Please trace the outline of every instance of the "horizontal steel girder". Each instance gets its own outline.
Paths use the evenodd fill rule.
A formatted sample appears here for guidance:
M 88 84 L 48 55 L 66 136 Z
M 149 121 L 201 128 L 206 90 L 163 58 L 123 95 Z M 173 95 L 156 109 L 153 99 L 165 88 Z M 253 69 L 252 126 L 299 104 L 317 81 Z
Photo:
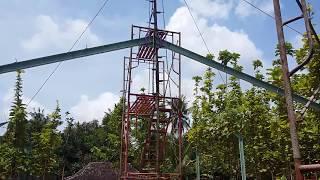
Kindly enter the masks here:
M 244 73 L 233 69 L 234 68 L 227 67 L 215 61 L 207 59 L 207 58 L 191 51 L 181 47 L 168 42 L 162 40 L 158 40 L 158 44 L 162 47 L 166 48 L 184 56 L 211 67 L 220 71 L 225 72 L 238 78 L 248 82 L 258 87 L 260 87 L 280 95 L 284 96 L 284 90 L 278 87 Z M 293 94 L 293 100 L 300 103 L 305 104 L 308 102 L 308 99 L 296 94 Z M 310 104 L 310 108 L 311 107 L 319 111 L 320 111 L 320 104 L 313 102 Z
M 83 49 L 60 54 L 37 58 L 29 60 L 3 65 L 0 66 L 0 74 L 11 72 L 13 72 L 19 69 L 25 69 L 48 64 L 60 62 L 79 58 L 98 54 L 114 51 L 132 47 L 137 46 L 148 44 L 152 42 L 152 40 L 145 38 L 140 38 L 142 39 L 137 39 L 126 41 L 110 44 L 96 47 Z
M 152 45 L 152 38 L 140 38 L 142 39 L 137 39 L 115 43 L 91 48 L 87 48 L 82 50 L 73 51 L 66 53 L 59 54 L 38 58 L 4 65 L 0 66 L 0 74 L 11 72 L 13 72 L 19 69 L 25 69 L 48 64 L 70 60 L 93 55 L 98 54 L 119 50 L 136 46 L 147 45 Z M 213 60 L 209 60 L 205 57 L 191 51 L 168 42 L 162 40 L 158 40 L 157 43 L 160 47 L 164 47 L 184 56 L 206 65 L 223 72 L 225 72 L 238 78 L 248 82 L 254 85 L 265 89 L 283 96 L 284 94 L 284 90 L 278 87 L 258 79 L 254 77 L 244 73 L 225 66 Z M 297 94 L 293 94 L 293 100 L 300 103 L 305 104 L 309 101 L 305 98 Z M 313 102 L 309 105 L 311 107 L 319 111 L 320 111 L 320 104 Z

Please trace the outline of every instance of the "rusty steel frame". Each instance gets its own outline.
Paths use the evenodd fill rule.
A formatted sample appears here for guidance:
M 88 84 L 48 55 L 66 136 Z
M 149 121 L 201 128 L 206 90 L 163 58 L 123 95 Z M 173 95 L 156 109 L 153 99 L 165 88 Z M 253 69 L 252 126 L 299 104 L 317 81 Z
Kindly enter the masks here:
M 296 4 L 297 3 L 302 13 L 302 15 L 294 18 L 283 23 L 282 20 L 281 9 L 280 4 L 280 0 L 273 0 L 275 16 L 276 27 L 278 39 L 281 65 L 282 69 L 283 83 L 284 88 L 287 111 L 289 121 L 290 133 L 294 161 L 295 173 L 296 180 L 303 180 L 304 178 L 302 172 L 320 171 L 320 164 L 308 165 L 301 165 L 301 155 L 300 150 L 297 130 L 296 123 L 297 122 L 296 117 L 294 110 L 292 90 L 290 79 L 290 76 L 294 75 L 297 71 L 301 70 L 304 66 L 308 64 L 312 58 L 314 53 L 314 47 L 312 35 L 316 37 L 317 42 L 319 43 L 317 34 L 314 29 L 310 19 L 309 13 L 307 7 L 306 0 L 296 0 Z M 286 49 L 285 38 L 283 27 L 284 26 L 295 21 L 300 19 L 304 19 L 305 26 L 306 30 L 306 35 L 308 40 L 309 50 L 307 55 L 304 59 L 302 63 L 289 72 L 287 57 Z M 303 113 L 307 110 L 306 109 L 312 101 L 313 97 L 312 96 L 305 106 Z
M 169 31 L 158 29 L 157 22 L 157 5 L 156 0 L 149 0 L 152 5 L 152 13 L 150 17 L 152 28 L 133 25 L 131 29 L 131 39 L 140 38 L 148 39 L 148 43 L 138 45 L 138 48 L 131 47 L 130 52 L 130 56 L 124 59 L 123 99 L 125 100 L 122 122 L 121 143 L 121 156 L 120 161 L 121 167 L 120 169 L 121 179 L 167 179 L 171 178 L 178 179 L 182 178 L 182 125 L 181 112 L 178 112 L 179 163 L 178 172 L 170 173 L 165 173 L 160 171 L 160 167 L 163 163 L 165 156 L 165 151 L 169 124 L 171 123 L 172 114 L 172 110 L 169 104 L 181 99 L 181 55 L 172 55 L 170 70 L 166 49 L 165 58 L 167 61 L 163 60 L 164 56 L 158 55 L 161 48 L 158 44 L 158 39 L 162 41 L 169 38 L 173 44 L 176 39 L 179 47 L 181 40 L 181 34 L 177 32 Z M 130 172 L 128 166 L 129 163 L 128 154 L 130 147 L 131 121 L 135 121 L 135 127 L 137 128 L 138 121 L 145 121 L 147 128 L 146 137 L 143 143 L 141 153 L 140 167 L 139 172 Z M 143 93 L 133 92 L 137 89 L 133 77 L 133 73 L 139 71 L 145 66 L 149 66 L 149 81 L 151 80 L 151 87 L 148 88 L 148 93 Z M 178 92 L 176 97 L 172 96 L 171 91 L 174 87 L 170 85 L 171 80 Z M 170 71 L 174 71 L 175 76 L 171 75 Z M 175 69 L 174 65 L 178 66 L 178 69 Z M 164 68 L 167 64 L 167 69 Z

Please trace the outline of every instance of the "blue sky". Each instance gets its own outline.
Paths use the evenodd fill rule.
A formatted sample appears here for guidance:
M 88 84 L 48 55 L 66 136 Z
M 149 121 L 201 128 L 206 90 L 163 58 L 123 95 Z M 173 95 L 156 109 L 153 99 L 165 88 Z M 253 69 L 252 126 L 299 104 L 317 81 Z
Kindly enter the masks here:
M 72 0 L 57 0 L 53 1 L 45 0 L 31 0 L 27 1 L 17 0 L 2 0 L 0 4 L 0 46 L 2 50 L 0 56 L 0 64 L 4 64 L 67 51 L 102 4 L 103 0 L 80 1 Z M 127 49 L 116 52 L 84 58 L 79 60 L 64 62 L 58 70 L 31 104 L 29 108 L 40 107 L 49 112 L 55 107 L 55 101 L 59 100 L 63 111 L 70 111 L 78 120 L 83 121 L 102 117 L 104 111 L 119 99 L 122 81 L 122 58 L 129 53 Z M 245 4 L 240 0 L 188 0 L 195 17 L 211 51 L 216 54 L 219 50 L 228 49 L 240 53 L 242 57 L 240 63 L 244 66 L 247 73 L 252 73 L 251 61 L 258 58 L 263 60 L 266 67 L 270 66 L 271 62 L 274 57 L 274 49 L 276 42 L 276 34 L 274 21 L 265 15 Z M 148 3 L 144 0 L 110 0 L 102 12 L 74 49 L 80 49 L 129 39 L 131 24 L 146 26 L 148 14 Z M 195 28 L 186 8 L 181 0 L 164 0 L 166 28 L 170 30 L 181 31 L 183 46 L 202 54 L 206 54 L 206 50 Z M 56 65 L 55 64 L 29 69 L 23 74 L 24 84 L 24 97 L 27 102 Z M 7 117 L 12 95 L 12 90 L 15 80 L 15 73 L 0 74 L 0 122 L 4 121 Z M 183 93 L 192 98 L 192 76 L 201 74 L 206 67 L 183 58 Z M 293 1 L 282 0 L 282 7 L 284 19 L 297 15 L 298 9 Z M 250 1 L 269 13 L 273 14 L 272 0 L 252 0 Z M 286 39 L 293 43 L 296 48 L 300 46 L 298 34 L 286 29 Z M 316 0 L 309 0 L 316 12 L 313 22 L 319 24 L 319 15 L 316 10 L 320 9 L 320 2 Z M 293 27 L 303 32 L 302 23 L 294 23 Z M 158 4 L 161 8 L 161 0 Z

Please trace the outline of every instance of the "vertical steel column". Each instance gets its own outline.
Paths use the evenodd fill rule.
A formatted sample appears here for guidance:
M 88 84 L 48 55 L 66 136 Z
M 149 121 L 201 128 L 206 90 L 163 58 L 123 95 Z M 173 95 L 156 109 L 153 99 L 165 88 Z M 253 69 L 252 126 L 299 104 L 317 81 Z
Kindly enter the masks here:
M 283 83 L 285 94 L 288 118 L 289 118 L 290 133 L 292 146 L 295 169 L 295 172 L 296 180 L 301 180 L 304 178 L 303 177 L 299 169 L 299 168 L 301 164 L 301 155 L 300 153 L 298 137 L 296 127 L 296 117 L 294 111 L 292 96 L 291 82 L 290 81 L 288 66 L 286 51 L 285 40 L 284 36 L 282 19 L 281 15 L 280 4 L 279 0 L 273 0 L 275 16 L 276 26 L 279 46 L 281 65 L 282 65 Z
M 246 180 L 246 172 L 245 159 L 244 150 L 243 137 L 239 134 L 236 136 L 238 137 L 239 145 L 239 150 L 240 160 L 241 172 L 242 180 Z
M 182 138 L 182 113 L 182 109 L 179 108 L 179 123 L 178 127 L 179 145 L 179 176 L 180 180 L 182 180 L 182 143 L 183 145 Z M 179 86 L 179 101 L 181 101 L 181 108 L 183 105 L 181 94 L 181 55 L 179 54 Z M 181 45 L 181 36 L 179 32 L 179 45 Z
M 124 165 L 123 169 L 123 173 L 124 177 L 127 177 L 128 171 L 128 160 L 129 142 L 130 124 L 131 116 L 129 112 L 130 106 L 130 101 L 131 85 L 131 81 L 132 75 L 131 77 L 132 63 L 132 47 L 130 50 L 130 54 L 128 68 L 128 80 L 127 78 L 128 88 L 126 94 L 127 98 L 126 99 L 127 103 L 127 107 L 124 107 L 124 109 L 126 109 L 124 120 L 123 134 L 124 138 L 124 150 L 123 155 L 124 153 L 124 157 L 122 160 Z M 133 25 L 131 28 L 131 39 L 133 39 L 133 33 L 134 35 L 133 29 Z
M 178 113 L 179 113 L 178 122 L 178 132 L 179 140 L 178 138 L 179 144 L 179 179 L 182 180 L 182 114 L 181 110 L 183 109 L 179 108 Z M 183 103 L 181 97 L 179 99 L 180 103 Z M 181 104 L 181 108 L 183 105 Z
M 125 74 L 126 68 L 126 58 L 124 58 L 123 63 L 123 93 L 122 91 L 123 95 L 122 96 L 123 100 L 122 105 L 123 105 L 123 109 L 121 121 L 121 132 L 120 136 L 121 140 L 120 149 L 120 178 L 121 178 L 123 171 L 123 167 L 124 163 L 123 162 L 123 152 L 124 154 L 123 148 L 124 144 L 123 143 L 124 127 L 125 117 L 126 116 L 124 110 L 125 112 L 125 106 L 126 92 L 125 83 L 126 77 L 125 79 L 126 73 Z
M 156 88 L 156 93 L 155 91 L 156 97 L 156 135 L 157 133 L 156 140 L 156 171 L 158 174 L 159 176 L 160 170 L 159 158 L 160 154 L 160 144 L 159 121 L 160 117 L 159 104 L 160 98 L 159 100 L 160 92 L 160 82 L 159 65 L 158 52 L 157 45 L 156 41 L 158 36 L 157 14 L 157 1 L 155 0 L 153 0 L 153 13 L 152 11 L 154 24 L 153 41 L 153 47 L 155 51 L 154 62 L 155 60 L 156 70 L 155 74 Z

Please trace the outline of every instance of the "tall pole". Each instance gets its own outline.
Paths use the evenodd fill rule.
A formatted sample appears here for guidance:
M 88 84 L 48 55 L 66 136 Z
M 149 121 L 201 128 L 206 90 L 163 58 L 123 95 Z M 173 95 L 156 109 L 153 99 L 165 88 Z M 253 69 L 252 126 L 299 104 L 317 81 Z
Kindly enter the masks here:
M 246 180 L 246 171 L 245 162 L 244 147 L 243 142 L 243 138 L 240 134 L 236 136 L 238 136 L 239 143 L 239 147 L 240 161 L 241 172 L 242 180 Z
M 182 143 L 183 145 L 182 138 L 182 109 L 179 108 L 179 117 L 178 122 L 179 120 L 178 125 L 178 134 L 179 138 L 178 136 L 179 146 L 178 148 L 179 152 L 179 179 L 182 180 Z M 182 100 L 180 96 L 179 100 L 182 106 L 183 101 L 182 103 Z
M 301 157 L 297 132 L 296 125 L 296 117 L 294 111 L 292 96 L 292 92 L 289 74 L 287 58 L 285 42 L 282 19 L 281 14 L 280 4 L 279 0 L 273 0 L 275 17 L 277 33 L 279 46 L 281 64 L 282 66 L 283 86 L 285 92 L 285 96 L 287 111 L 289 122 L 290 130 L 290 134 L 292 146 L 294 162 L 296 180 L 302 180 L 303 178 L 299 168 L 301 164 Z
M 179 128 L 178 126 L 179 130 L 179 176 L 181 180 L 183 175 L 182 172 L 182 144 L 183 146 L 182 137 L 182 130 L 183 126 L 182 121 L 182 109 L 179 109 Z M 183 104 L 182 100 L 181 91 L 181 56 L 179 53 L 179 101 L 181 101 L 181 105 Z M 181 46 L 181 36 L 179 33 L 179 42 Z
M 157 131 L 156 140 L 156 171 L 159 175 L 160 171 L 159 157 L 160 155 L 160 135 L 159 130 L 160 130 L 159 126 L 160 110 L 159 112 L 160 97 L 159 99 L 160 93 L 160 80 L 159 68 L 158 51 L 156 42 L 158 34 L 157 14 L 157 2 L 156 0 L 152 0 L 153 2 L 153 12 L 152 10 L 154 28 L 153 37 L 153 47 L 155 51 L 154 62 L 156 67 L 155 68 L 155 75 L 156 93 L 155 91 L 156 97 L 156 133 Z

